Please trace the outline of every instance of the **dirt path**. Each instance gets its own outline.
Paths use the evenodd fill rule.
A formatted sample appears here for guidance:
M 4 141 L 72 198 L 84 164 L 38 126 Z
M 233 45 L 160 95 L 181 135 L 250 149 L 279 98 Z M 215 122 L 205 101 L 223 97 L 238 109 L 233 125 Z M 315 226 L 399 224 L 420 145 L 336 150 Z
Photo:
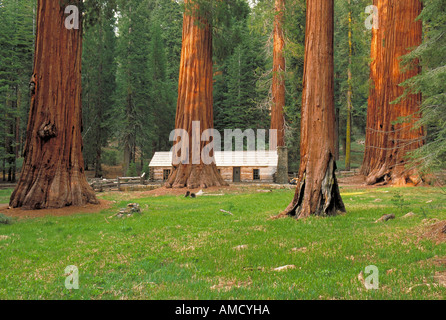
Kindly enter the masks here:
M 53 209 L 31 210 L 23 210 L 19 208 L 15 209 L 8 209 L 9 205 L 5 204 L 0 205 L 0 213 L 4 214 L 4 215 L 9 217 L 22 219 L 23 218 L 38 218 L 48 216 L 68 216 L 76 214 L 92 214 L 97 213 L 112 206 L 113 202 L 105 200 L 100 200 L 100 205 L 94 205 L 90 204 L 85 206 L 79 207 L 67 207 L 59 209 Z

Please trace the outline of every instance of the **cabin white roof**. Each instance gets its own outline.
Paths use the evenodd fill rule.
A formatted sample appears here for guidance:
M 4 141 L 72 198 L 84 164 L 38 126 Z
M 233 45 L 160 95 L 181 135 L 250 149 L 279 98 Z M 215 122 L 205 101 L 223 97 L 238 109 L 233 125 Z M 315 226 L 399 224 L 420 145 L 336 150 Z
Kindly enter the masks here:
M 217 167 L 245 167 L 247 166 L 252 167 L 277 167 L 278 161 L 278 155 L 276 151 L 215 151 L 215 158 Z M 170 167 L 172 164 L 172 152 L 156 152 L 151 161 L 148 167 Z

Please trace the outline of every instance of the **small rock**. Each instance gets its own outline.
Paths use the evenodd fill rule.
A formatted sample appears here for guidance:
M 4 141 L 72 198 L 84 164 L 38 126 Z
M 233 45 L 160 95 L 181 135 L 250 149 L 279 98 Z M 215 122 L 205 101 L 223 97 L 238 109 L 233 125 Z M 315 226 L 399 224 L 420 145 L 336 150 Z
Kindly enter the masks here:
M 245 249 L 249 246 L 245 245 L 240 245 L 235 247 L 232 249 L 239 251 L 243 249 Z
M 292 269 L 294 269 L 297 267 L 294 265 L 285 265 L 287 266 L 278 267 L 273 270 L 276 271 L 284 271 Z
M 412 212 L 410 212 L 408 213 L 401 218 L 407 218 L 415 216 L 416 214 Z

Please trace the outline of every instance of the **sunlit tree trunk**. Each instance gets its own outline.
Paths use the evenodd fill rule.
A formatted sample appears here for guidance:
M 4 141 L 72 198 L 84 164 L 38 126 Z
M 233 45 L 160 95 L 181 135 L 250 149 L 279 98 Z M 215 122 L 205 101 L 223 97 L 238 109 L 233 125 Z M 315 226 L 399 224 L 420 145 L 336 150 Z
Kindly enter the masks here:
M 301 157 L 297 189 L 293 200 L 282 215 L 290 215 L 300 219 L 311 215 L 328 216 L 335 215 L 339 212 L 345 212 L 345 208 L 341 198 L 335 173 L 336 168 L 335 157 L 335 140 L 336 134 L 335 129 L 334 86 L 333 37 L 334 28 L 333 23 L 334 5 L 333 0 L 307 0 L 307 14 L 306 23 L 304 80 L 301 127 L 301 141 L 300 145 Z
M 366 148 L 361 172 L 365 175 L 367 184 L 384 183 L 391 183 L 399 185 L 410 184 L 418 184 L 421 180 L 420 176 L 415 168 L 408 169 L 406 165 L 408 152 L 416 149 L 424 144 L 424 131 L 422 127 L 416 129 L 413 124 L 421 117 L 419 107 L 421 100 L 421 94 L 407 96 L 396 104 L 390 104 L 404 93 L 404 88 L 398 85 L 419 73 L 419 68 L 414 66 L 407 70 L 402 70 L 399 58 L 408 53 L 410 49 L 419 46 L 422 40 L 422 21 L 414 21 L 423 9 L 419 0 L 374 0 L 374 4 L 379 8 L 379 29 L 374 29 L 371 50 L 371 86 L 368 104 L 366 142 Z M 394 123 L 401 117 L 414 116 L 410 120 L 403 123 Z
M 19 182 L 11 197 L 10 203 L 11 207 L 22 207 L 26 209 L 59 208 L 72 205 L 80 206 L 90 203 L 98 203 L 94 192 L 85 179 L 81 132 L 82 128 L 81 105 L 81 72 L 82 32 L 80 23 L 79 29 L 65 29 L 65 9 L 59 1 L 47 0 L 38 0 L 37 10 L 35 55 L 32 81 L 35 85 L 32 93 L 24 155 L 25 159 Z M 80 4 L 80 0 L 73 3 Z
M 285 141 L 284 137 L 285 133 L 284 124 L 284 114 L 283 110 L 285 105 L 285 66 L 284 49 L 285 41 L 284 43 L 283 25 L 285 4 L 285 0 L 276 0 L 275 4 L 274 37 L 273 62 L 272 103 L 271 116 L 271 129 L 277 130 L 277 147 L 281 147 L 285 146 Z
M 202 18 L 198 18 L 196 12 L 191 9 L 184 14 L 183 23 L 182 49 L 180 67 L 178 96 L 175 129 L 185 129 L 189 136 L 189 163 L 173 165 L 173 170 L 166 183 L 166 187 L 181 188 L 187 187 L 193 189 L 199 187 L 203 188 L 227 185 L 219 173 L 215 164 L 204 164 L 202 158 L 197 164 L 193 164 L 192 145 L 192 121 L 199 121 L 200 125 L 199 140 L 203 131 L 213 128 L 213 73 L 212 50 L 212 31 L 208 21 Z M 203 148 L 208 142 L 200 142 L 200 153 Z

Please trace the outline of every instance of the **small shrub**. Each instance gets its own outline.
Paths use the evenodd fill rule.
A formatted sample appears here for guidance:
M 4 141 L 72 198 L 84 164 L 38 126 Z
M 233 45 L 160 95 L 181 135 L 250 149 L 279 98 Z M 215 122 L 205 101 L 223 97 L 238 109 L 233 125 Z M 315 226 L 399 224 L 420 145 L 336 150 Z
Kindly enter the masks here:
M 396 192 L 395 192 L 391 200 L 393 204 L 393 205 L 399 208 L 401 213 L 403 212 L 405 206 L 407 206 L 407 204 L 405 200 L 403 195 L 398 191 Z
M 114 166 L 118 165 L 118 152 L 115 150 L 103 150 L 102 159 L 103 164 L 110 166 Z
M 11 218 L 4 215 L 0 213 L 0 224 L 3 224 L 8 225 L 12 224 L 12 220 Z
M 136 177 L 138 175 L 137 172 L 136 164 L 134 163 L 130 163 L 129 168 L 126 174 L 128 178 L 129 177 Z

